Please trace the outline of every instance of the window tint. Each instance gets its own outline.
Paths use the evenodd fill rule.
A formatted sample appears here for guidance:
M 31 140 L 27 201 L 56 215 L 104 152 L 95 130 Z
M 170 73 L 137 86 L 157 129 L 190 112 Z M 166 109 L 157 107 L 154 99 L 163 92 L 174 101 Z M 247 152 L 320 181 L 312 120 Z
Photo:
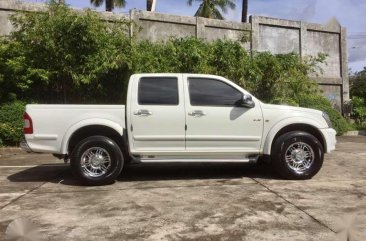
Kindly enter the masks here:
M 201 78 L 189 78 L 189 88 L 190 102 L 192 106 L 234 106 L 239 104 L 242 97 L 242 93 L 236 89 L 225 83 L 218 80 Z
M 177 78 L 171 77 L 145 77 L 140 79 L 138 89 L 138 103 L 141 105 L 178 105 L 179 101 L 178 94 L 178 87 Z

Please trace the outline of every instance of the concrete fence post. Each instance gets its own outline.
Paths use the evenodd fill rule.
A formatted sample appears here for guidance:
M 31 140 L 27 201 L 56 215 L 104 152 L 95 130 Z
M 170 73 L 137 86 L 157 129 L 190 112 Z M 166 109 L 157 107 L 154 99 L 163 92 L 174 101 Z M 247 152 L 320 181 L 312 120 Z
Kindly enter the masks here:
M 196 38 L 199 39 L 204 39 L 205 37 L 205 19 L 201 17 L 196 17 Z
M 259 42 L 259 22 L 257 17 L 252 15 L 249 18 L 249 19 L 251 26 L 251 45 L 250 49 L 252 53 L 258 50 Z
M 342 102 L 344 102 L 349 101 L 350 97 L 349 88 L 349 82 L 348 63 L 347 44 L 347 33 L 346 28 L 342 27 L 341 26 L 340 39 L 340 45 L 341 63 L 341 67 L 342 87 L 342 95 L 343 99 Z
M 301 21 L 300 24 L 300 39 L 299 44 L 300 56 L 303 57 L 305 56 L 306 50 L 306 46 L 307 30 L 307 24 L 305 22 Z

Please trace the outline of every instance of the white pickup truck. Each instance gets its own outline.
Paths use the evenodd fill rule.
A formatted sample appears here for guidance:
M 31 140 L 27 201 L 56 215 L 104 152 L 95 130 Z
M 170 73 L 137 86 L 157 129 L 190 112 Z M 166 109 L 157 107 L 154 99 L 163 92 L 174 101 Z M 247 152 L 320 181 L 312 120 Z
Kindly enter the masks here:
M 36 152 L 47 152 L 70 161 L 74 173 L 86 184 L 96 185 L 112 182 L 121 172 L 123 166 L 130 163 L 145 162 L 243 162 L 255 161 L 260 158 L 270 161 L 276 171 L 283 177 L 289 179 L 307 179 L 313 177 L 321 168 L 325 154 L 335 149 L 336 133 L 327 114 L 317 110 L 277 105 L 264 104 L 239 86 L 220 76 L 196 74 L 133 74 L 129 82 L 126 105 L 27 105 L 24 117 L 24 126 L 25 140 L 22 145 L 26 150 Z

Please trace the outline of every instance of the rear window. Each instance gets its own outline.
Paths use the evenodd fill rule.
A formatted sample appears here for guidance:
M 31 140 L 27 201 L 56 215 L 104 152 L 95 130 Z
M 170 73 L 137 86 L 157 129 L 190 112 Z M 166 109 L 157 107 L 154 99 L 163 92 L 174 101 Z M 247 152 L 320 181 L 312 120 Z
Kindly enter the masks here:
M 178 79 L 174 77 L 144 77 L 140 79 L 138 89 L 138 101 L 139 105 L 179 105 L 178 88 Z

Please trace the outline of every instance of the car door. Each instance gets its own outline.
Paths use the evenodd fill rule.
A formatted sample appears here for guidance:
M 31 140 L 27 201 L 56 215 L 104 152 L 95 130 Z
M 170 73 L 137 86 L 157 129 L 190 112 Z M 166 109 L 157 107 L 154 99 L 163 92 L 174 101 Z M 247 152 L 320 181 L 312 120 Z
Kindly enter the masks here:
M 185 118 L 184 99 L 182 79 L 182 74 L 166 74 L 158 75 L 140 76 L 138 80 L 134 82 L 132 90 L 130 118 L 131 118 L 132 151 L 142 153 L 146 152 L 150 153 L 163 152 L 184 151 L 185 147 Z
M 261 109 L 257 100 L 253 99 L 257 105 L 253 108 L 248 108 L 240 106 L 244 91 L 224 78 L 220 79 L 213 77 L 198 77 L 194 75 L 184 75 L 186 106 L 186 122 L 187 126 L 186 135 L 186 151 L 213 152 L 219 154 L 227 155 L 228 153 L 241 155 L 244 153 L 255 153 L 259 151 L 261 142 L 263 126 L 263 121 Z

